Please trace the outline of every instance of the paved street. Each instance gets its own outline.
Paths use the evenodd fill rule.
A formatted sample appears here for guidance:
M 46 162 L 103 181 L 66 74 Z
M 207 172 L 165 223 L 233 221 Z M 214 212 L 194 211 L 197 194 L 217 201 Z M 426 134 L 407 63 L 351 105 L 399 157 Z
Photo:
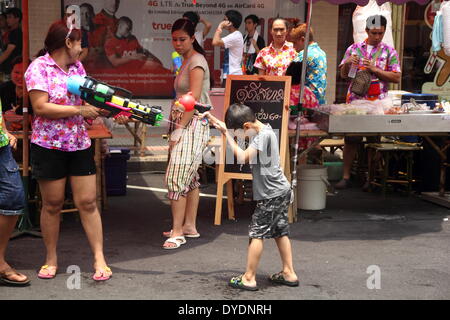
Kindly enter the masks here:
M 44 263 L 44 245 L 40 238 L 24 237 L 11 241 L 7 256 L 12 265 L 32 278 L 32 286 L 25 288 L 0 287 L 0 299 L 251 299 L 450 299 L 450 261 L 448 245 L 450 240 L 449 210 L 413 197 L 409 198 L 398 193 L 389 194 L 385 200 L 378 194 L 363 193 L 358 189 L 346 190 L 327 198 L 327 209 L 319 212 L 299 212 L 299 222 L 291 225 L 291 235 L 294 257 L 294 264 L 302 284 L 296 288 L 272 286 L 266 279 L 268 275 L 280 270 L 279 258 L 274 240 L 266 242 L 257 280 L 260 288 L 259 292 L 243 292 L 227 287 L 228 279 L 244 270 L 246 260 L 247 226 L 253 209 L 251 201 L 236 207 L 236 221 L 230 221 L 224 216 L 222 226 L 213 226 L 215 197 L 202 197 L 199 212 L 199 239 L 191 239 L 178 250 L 161 250 L 164 239 L 160 232 L 170 230 L 170 209 L 164 193 L 159 191 L 164 186 L 162 173 L 129 173 L 127 196 L 108 197 L 107 209 L 103 214 L 106 257 L 114 273 L 113 279 L 105 283 L 95 283 L 92 279 L 92 257 L 84 232 L 75 214 L 65 214 L 59 244 L 59 273 L 54 280 L 39 280 L 36 275 L 37 268 Z M 69 289 L 74 282 L 66 270 L 70 265 L 77 265 L 81 270 L 81 289 Z M 368 289 L 367 282 L 372 286 L 376 284 L 372 274 L 378 267 L 380 272 L 380 289 Z M 211 184 L 200 190 L 207 194 L 215 194 L 215 185 Z M 148 190 L 135 187 L 156 188 Z

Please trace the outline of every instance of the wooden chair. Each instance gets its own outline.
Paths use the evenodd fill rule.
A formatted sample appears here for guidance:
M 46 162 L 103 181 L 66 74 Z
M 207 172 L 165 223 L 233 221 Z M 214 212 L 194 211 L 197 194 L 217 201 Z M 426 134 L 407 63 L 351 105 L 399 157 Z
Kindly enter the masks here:
M 383 196 L 386 196 L 387 184 L 397 184 L 406 186 L 407 193 L 409 196 L 412 190 L 412 186 L 415 181 L 413 177 L 413 164 L 414 152 L 422 150 L 422 147 L 416 144 L 408 143 L 375 143 L 366 145 L 368 148 L 373 150 L 371 158 L 369 160 L 371 164 L 369 172 L 369 191 L 371 191 L 373 186 L 381 187 Z M 406 161 L 406 172 L 402 172 L 398 170 L 392 170 L 392 161 L 398 161 L 396 162 Z

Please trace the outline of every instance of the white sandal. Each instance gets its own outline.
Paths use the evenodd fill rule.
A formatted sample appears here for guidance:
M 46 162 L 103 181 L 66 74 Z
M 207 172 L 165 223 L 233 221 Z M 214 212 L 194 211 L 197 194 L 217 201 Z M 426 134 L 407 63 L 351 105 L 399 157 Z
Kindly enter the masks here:
M 198 233 L 196 234 L 184 234 L 184 237 L 187 238 L 199 238 L 200 236 L 200 234 Z M 168 231 L 170 232 L 163 232 L 163 236 L 169 238 L 172 236 L 173 230 Z
M 165 242 L 166 244 L 166 242 L 175 244 L 175 246 L 171 247 L 164 247 L 163 245 L 163 249 L 171 250 L 172 249 L 176 249 L 180 247 L 182 245 L 186 243 L 186 240 L 184 236 L 178 236 L 176 237 L 172 237 L 167 239 Z

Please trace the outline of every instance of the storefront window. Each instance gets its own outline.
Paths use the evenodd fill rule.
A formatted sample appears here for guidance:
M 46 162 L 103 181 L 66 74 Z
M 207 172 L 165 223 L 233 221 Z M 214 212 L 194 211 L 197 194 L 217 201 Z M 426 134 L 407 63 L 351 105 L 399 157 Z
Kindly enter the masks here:
M 424 69 L 430 58 L 431 39 L 432 25 L 428 25 L 425 20 L 425 12 L 426 8 L 431 8 L 431 6 L 422 6 L 414 2 L 409 2 L 406 6 L 404 37 L 404 44 L 402 70 L 402 90 L 417 93 L 422 93 L 422 87 L 425 82 L 433 82 L 439 63 L 435 64 L 430 73 L 425 73 Z
M 450 66 L 450 57 L 446 56 L 442 51 L 436 54 L 430 53 L 432 43 L 431 36 L 435 12 L 433 12 L 433 5 L 434 1 L 430 1 L 427 5 L 420 5 L 415 2 L 408 2 L 406 5 L 406 11 L 404 25 L 404 32 L 403 36 L 404 42 L 403 52 L 396 48 L 402 60 L 402 76 L 401 89 L 407 91 L 415 93 L 434 93 L 445 99 L 450 99 L 450 68 L 444 67 L 448 63 Z M 346 50 L 353 42 L 353 37 L 352 14 L 357 5 L 353 4 L 339 5 L 339 21 L 337 62 L 339 64 Z M 339 69 L 337 66 L 336 71 L 336 103 L 344 103 L 348 85 L 348 81 L 341 78 L 339 74 Z

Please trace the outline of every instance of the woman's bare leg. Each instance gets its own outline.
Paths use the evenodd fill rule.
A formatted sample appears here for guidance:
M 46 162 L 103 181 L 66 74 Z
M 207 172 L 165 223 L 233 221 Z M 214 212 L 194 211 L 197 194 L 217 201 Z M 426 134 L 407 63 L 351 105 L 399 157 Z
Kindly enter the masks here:
M 171 200 L 171 208 L 173 221 L 172 232 L 171 237 L 183 236 L 184 235 L 183 230 L 183 225 L 185 218 L 186 205 L 187 201 L 186 197 L 180 196 L 181 197 L 177 200 Z M 176 245 L 172 243 L 166 242 L 165 242 L 163 246 L 164 247 L 175 247 Z
M 187 196 L 187 200 L 185 212 L 185 219 L 183 227 L 183 230 L 184 234 L 197 234 L 196 221 L 198 210 L 198 209 L 200 194 L 199 188 L 196 188 L 188 193 Z
M 45 264 L 53 267 L 57 267 L 57 243 L 59 238 L 60 222 L 60 215 L 64 202 L 66 178 L 56 180 L 38 180 L 39 187 L 42 198 L 42 207 L 40 220 L 40 224 L 43 238 L 46 249 L 46 260 Z M 49 272 L 48 269 L 42 273 Z
M 96 175 L 91 175 L 87 176 L 74 176 L 70 177 L 74 201 L 75 204 L 79 211 L 82 224 L 85 231 L 93 253 L 94 255 L 94 268 L 97 270 L 101 270 L 107 265 L 105 259 L 103 249 L 103 233 L 101 217 L 96 204 Z

